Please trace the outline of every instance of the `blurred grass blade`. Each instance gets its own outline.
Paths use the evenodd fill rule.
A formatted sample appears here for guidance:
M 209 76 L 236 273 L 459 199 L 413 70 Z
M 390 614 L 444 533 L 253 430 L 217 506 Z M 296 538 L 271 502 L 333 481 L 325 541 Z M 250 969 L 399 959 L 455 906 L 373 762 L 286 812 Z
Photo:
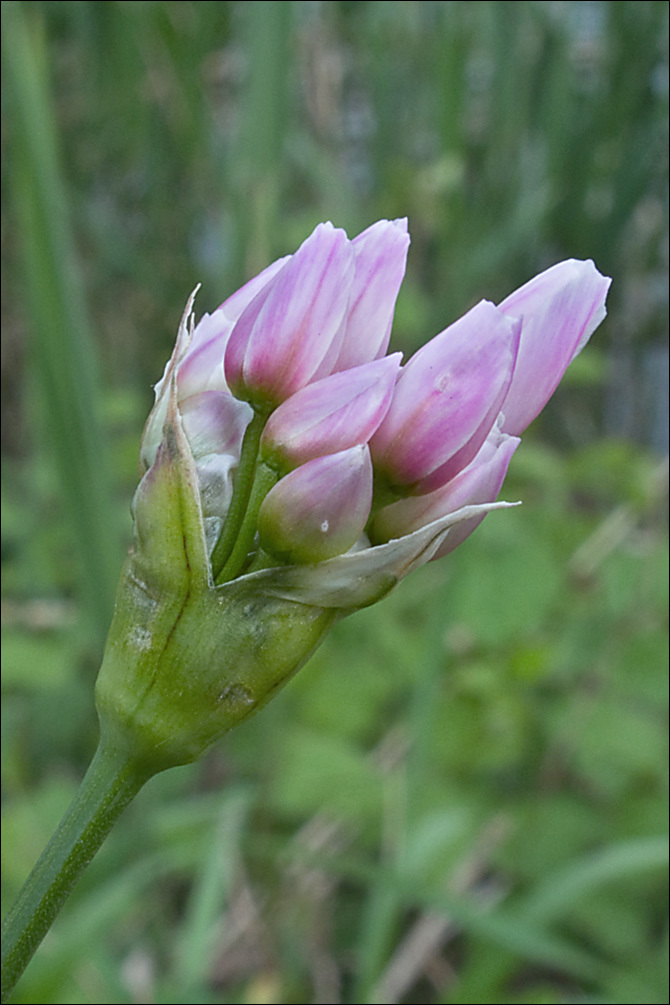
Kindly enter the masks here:
M 249 55 L 248 72 L 245 90 L 241 100 L 242 120 L 239 139 L 232 167 L 232 184 L 235 190 L 238 239 L 245 279 L 262 269 L 273 258 L 273 241 L 276 234 L 285 137 L 287 129 L 288 71 L 291 62 L 289 41 L 293 5 L 275 0 L 259 0 L 255 3 L 244 5 L 244 26 Z
M 188 902 L 182 927 L 178 962 L 169 982 L 179 1001 L 204 1001 L 205 994 L 214 952 L 220 932 L 219 924 L 234 883 L 241 840 L 240 837 L 251 795 L 247 789 L 237 789 L 224 796 L 217 826 L 213 828 L 209 853 L 203 858 Z
M 568 910 L 578 901 L 593 894 L 595 890 L 603 885 L 666 869 L 668 864 L 668 843 L 665 835 L 622 842 L 578 860 L 540 883 L 517 911 L 524 921 L 544 925 L 554 920 Z
M 376 997 L 379 977 L 391 952 L 399 916 L 404 906 L 402 900 L 394 889 L 388 887 L 383 878 L 378 882 L 374 883 L 371 887 L 363 916 L 358 945 L 358 955 L 357 982 L 352 1000 L 368 1004 L 380 1000 Z
M 41 20 L 27 16 L 20 2 L 3 3 L 3 40 L 13 144 L 9 176 L 16 195 L 18 227 L 23 246 L 32 329 L 32 359 L 45 409 L 44 422 L 58 474 L 74 550 L 79 560 L 79 593 L 82 605 L 99 636 L 103 638 L 111 615 L 119 555 L 109 496 L 108 452 L 100 421 L 100 391 L 84 301 L 77 275 L 76 258 L 59 164 L 54 117 L 49 98 L 47 58 Z
M 386 911 L 394 905 L 392 899 L 406 910 L 421 910 L 446 916 L 465 932 L 494 946 L 503 948 L 519 959 L 557 968 L 585 980 L 597 980 L 602 968 L 600 961 L 580 946 L 565 938 L 549 932 L 504 904 L 487 909 L 468 895 L 457 895 L 426 889 L 417 884 L 416 878 L 403 875 L 392 869 L 367 863 L 351 855 L 336 857 L 318 854 L 301 854 L 301 860 L 322 868 L 333 875 L 366 884 L 375 891 L 386 891 L 388 899 L 385 904 L 379 899 L 379 918 L 373 918 L 372 931 L 381 933 L 387 917 Z
M 434 734 L 435 716 L 439 706 L 439 690 L 444 669 L 444 649 L 443 638 L 444 608 L 442 591 L 437 591 L 423 598 L 428 617 L 425 635 L 426 645 L 421 659 L 422 671 L 418 674 L 409 708 L 411 735 L 407 763 L 407 778 L 396 769 L 385 781 L 387 793 L 385 831 L 387 857 L 399 875 L 412 875 L 407 833 L 418 818 L 425 798 L 424 779 L 430 776 L 431 739 Z M 380 870 L 371 886 L 358 937 L 359 968 L 355 999 L 365 1003 L 377 1001 L 380 976 L 387 962 L 405 904 L 398 891 L 389 887 L 386 874 Z

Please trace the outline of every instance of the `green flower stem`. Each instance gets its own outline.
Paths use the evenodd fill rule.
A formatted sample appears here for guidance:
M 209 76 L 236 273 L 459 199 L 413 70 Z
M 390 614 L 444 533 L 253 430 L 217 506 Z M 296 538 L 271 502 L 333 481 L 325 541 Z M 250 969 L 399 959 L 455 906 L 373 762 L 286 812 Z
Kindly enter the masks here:
M 241 450 L 240 458 L 235 477 L 232 499 L 221 534 L 213 550 L 211 560 L 213 577 L 215 582 L 233 550 L 247 509 L 254 481 L 260 440 L 268 415 L 261 411 L 255 411 L 254 415 L 246 429 Z
M 279 479 L 279 475 L 273 468 L 262 462 L 257 467 L 244 520 L 239 530 L 238 536 L 230 555 L 219 575 L 215 579 L 215 583 L 220 584 L 235 578 L 242 570 L 253 544 L 257 526 L 258 513 L 264 498 Z
M 6 1000 L 78 880 L 122 812 L 149 778 L 147 772 L 137 768 L 127 754 L 111 743 L 105 742 L 104 736 L 78 792 L 55 833 L 24 885 L 15 904 L 2 925 L 2 1002 Z

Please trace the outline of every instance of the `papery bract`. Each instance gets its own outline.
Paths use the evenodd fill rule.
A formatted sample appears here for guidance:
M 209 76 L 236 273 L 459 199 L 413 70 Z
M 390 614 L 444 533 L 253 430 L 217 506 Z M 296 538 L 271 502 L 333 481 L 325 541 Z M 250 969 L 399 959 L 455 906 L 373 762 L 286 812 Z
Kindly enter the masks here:
M 197 288 L 188 300 L 180 325 L 174 350 L 166 365 L 163 375 L 154 388 L 156 400 L 144 428 L 140 451 L 140 465 L 146 471 L 154 462 L 158 447 L 163 438 L 169 400 L 172 393 L 181 414 L 196 410 L 193 401 L 199 401 L 198 409 L 208 430 L 204 434 L 208 439 L 211 453 L 239 453 L 241 436 L 253 412 L 248 404 L 233 397 L 228 390 L 223 373 L 223 354 L 233 323 L 222 313 L 227 304 L 235 299 L 240 304 L 240 294 L 258 287 L 258 282 L 251 281 L 212 315 L 206 314 L 193 329 L 191 311 Z M 205 368 L 199 364 L 189 371 L 192 360 L 197 357 L 199 348 L 204 349 L 206 360 L 212 365 Z M 211 392 L 207 407 L 201 407 L 204 400 L 198 396 Z M 194 436 L 199 422 L 191 422 L 190 433 Z M 189 376 L 183 380 L 185 370 Z M 271 268 L 261 275 L 272 272 Z
M 233 488 L 233 476 L 237 466 L 244 433 L 248 422 L 249 410 L 225 391 L 206 391 L 191 395 L 178 405 L 185 434 L 195 463 L 200 491 L 202 509 L 210 550 L 219 534 L 231 501 Z

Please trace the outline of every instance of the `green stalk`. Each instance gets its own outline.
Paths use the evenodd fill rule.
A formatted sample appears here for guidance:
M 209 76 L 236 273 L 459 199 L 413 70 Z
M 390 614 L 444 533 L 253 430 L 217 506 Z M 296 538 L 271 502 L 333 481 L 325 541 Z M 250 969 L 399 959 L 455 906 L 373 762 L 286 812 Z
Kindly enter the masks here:
M 254 481 L 260 440 L 267 417 L 263 412 L 255 412 L 245 432 L 238 466 L 236 471 L 232 498 L 222 531 L 212 553 L 211 560 L 213 579 L 217 580 L 235 545 L 247 508 Z
M 265 463 L 261 463 L 257 465 L 244 519 L 238 530 L 236 541 L 228 559 L 215 580 L 218 585 L 235 578 L 242 570 L 253 545 L 257 527 L 258 514 L 262 503 L 266 495 L 279 479 L 279 474 Z
M 24 885 L 15 904 L 2 924 L 2 1002 L 5 1002 L 84 870 L 98 850 L 115 822 L 149 777 L 147 772 L 139 769 L 125 751 L 106 741 L 103 733 L 100 745 L 78 792 L 55 833 Z

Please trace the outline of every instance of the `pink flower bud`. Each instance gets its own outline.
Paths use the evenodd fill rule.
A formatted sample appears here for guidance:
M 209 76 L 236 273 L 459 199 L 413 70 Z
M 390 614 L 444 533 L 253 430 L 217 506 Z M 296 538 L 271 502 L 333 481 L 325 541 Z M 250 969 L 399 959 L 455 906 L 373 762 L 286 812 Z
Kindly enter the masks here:
M 372 497 L 372 468 L 368 447 L 356 446 L 346 450 L 310 461 L 290 473 L 275 485 L 264 499 L 258 515 L 258 528 L 262 548 L 286 562 L 300 564 L 319 562 L 348 551 L 361 536 L 369 516 Z
M 265 559 L 256 553 L 257 542 L 282 563 L 336 563 L 344 579 L 325 592 L 341 598 L 346 579 L 374 570 L 376 597 L 386 581 L 385 561 L 392 562 L 389 582 L 415 566 L 454 549 L 488 512 L 505 504 L 494 503 L 521 431 L 543 407 L 569 363 L 604 316 L 608 282 L 590 262 L 567 261 L 554 266 L 509 296 L 499 307 L 484 300 L 417 352 L 402 369 L 399 355 L 384 357 L 409 242 L 406 221 L 379 221 L 352 241 L 332 224 L 321 224 L 293 255 L 275 262 L 192 328 L 190 299 L 142 439 L 141 462 L 147 473 L 159 463 L 179 466 L 182 478 L 197 491 L 197 522 L 213 581 L 219 585 L 258 568 Z M 138 489 L 136 512 L 142 512 L 145 528 L 156 482 L 155 471 Z M 375 518 L 370 522 L 372 483 L 375 487 Z M 365 562 L 358 552 L 375 551 Z
M 346 321 L 344 338 L 333 371 L 342 371 L 383 356 L 388 346 L 397 296 L 404 276 L 410 239 L 407 230 L 407 219 L 378 221 L 351 241 L 355 256 L 355 269 Z
M 401 353 L 396 354 L 340 372 L 310 384 L 295 393 L 277 408 L 268 419 L 261 441 L 261 455 L 266 462 L 281 471 L 287 471 L 317 457 L 342 451 L 354 446 L 367 443 L 383 419 L 390 404 L 401 360 Z
M 569 260 L 557 264 L 534 278 L 509 296 L 498 307 L 508 316 L 522 318 L 522 330 L 518 356 L 511 385 L 502 408 L 505 418 L 503 427 L 506 432 L 517 434 L 522 432 L 539 413 L 552 395 L 569 364 L 582 348 L 605 316 L 605 298 L 612 279 L 600 275 L 592 261 Z
M 223 365 L 226 346 L 235 323 L 242 312 L 288 261 L 286 256 L 274 262 L 232 295 L 212 314 L 204 314 L 196 327 L 178 370 L 178 391 L 180 399 L 207 390 L 227 390 Z
M 494 428 L 472 462 L 449 482 L 433 492 L 400 500 L 382 509 L 374 519 L 370 535 L 373 542 L 378 543 L 403 537 L 466 506 L 490 503 L 495 500 L 502 486 L 510 460 L 520 441 L 517 437 L 511 437 Z M 482 513 L 476 517 L 462 521 L 451 528 L 433 558 L 439 558 L 452 551 L 474 531 L 486 513 Z
M 327 354 L 334 348 L 338 351 L 344 334 L 343 328 L 354 270 L 354 252 L 345 232 L 328 224 L 321 224 L 242 312 L 227 342 L 224 365 L 226 380 L 234 395 L 249 401 L 263 410 L 270 410 L 313 379 Z
M 449 480 L 473 459 L 495 422 L 511 381 L 518 345 L 521 322 L 508 319 L 490 302 L 482 301 L 416 353 L 401 370 L 390 409 L 370 443 L 375 468 L 394 486 L 412 487 L 415 491 L 428 492 Z

